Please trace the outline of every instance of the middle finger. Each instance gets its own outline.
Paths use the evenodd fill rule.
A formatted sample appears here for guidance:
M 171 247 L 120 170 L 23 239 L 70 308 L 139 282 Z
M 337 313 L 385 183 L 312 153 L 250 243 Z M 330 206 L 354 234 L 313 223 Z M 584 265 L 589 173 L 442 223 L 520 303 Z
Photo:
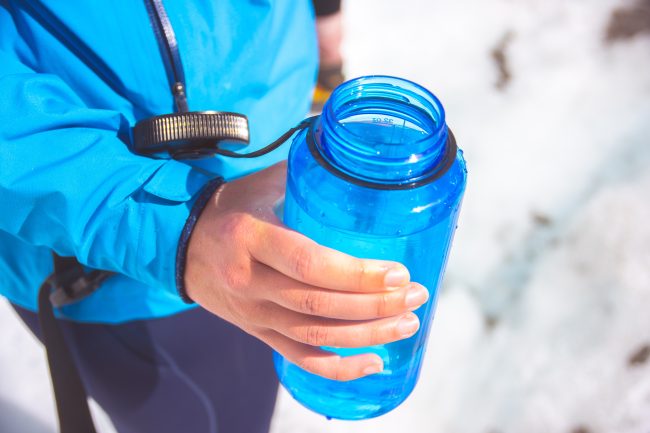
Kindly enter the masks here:
M 337 291 L 309 285 L 290 278 L 262 264 L 254 264 L 253 274 L 254 280 L 251 285 L 258 288 L 261 297 L 291 310 L 306 314 L 328 318 L 350 320 L 366 320 L 393 316 L 417 309 L 428 300 L 429 294 L 425 287 L 417 283 L 410 283 L 396 290 L 387 290 L 371 293 L 358 293 Z

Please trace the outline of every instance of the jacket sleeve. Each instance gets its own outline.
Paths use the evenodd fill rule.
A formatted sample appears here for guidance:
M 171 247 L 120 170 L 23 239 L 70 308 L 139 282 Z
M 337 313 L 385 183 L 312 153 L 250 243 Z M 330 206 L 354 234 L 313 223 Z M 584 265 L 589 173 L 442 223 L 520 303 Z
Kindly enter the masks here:
M 63 256 L 76 256 L 80 262 L 90 267 L 118 272 L 155 287 L 159 287 L 176 293 L 175 272 L 176 249 L 182 230 L 198 192 L 210 180 L 185 164 L 176 161 L 154 160 L 132 154 L 127 147 L 130 128 L 125 118 L 118 112 L 90 108 L 57 76 L 35 72 L 20 62 L 15 55 L 0 50 L 0 229 L 34 245 L 47 246 Z

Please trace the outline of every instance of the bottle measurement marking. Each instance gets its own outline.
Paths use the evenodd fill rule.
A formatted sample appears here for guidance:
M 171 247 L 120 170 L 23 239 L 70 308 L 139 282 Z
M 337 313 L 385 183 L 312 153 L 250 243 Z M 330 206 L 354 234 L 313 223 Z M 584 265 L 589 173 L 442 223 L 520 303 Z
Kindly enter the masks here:
M 389 126 L 393 128 L 389 143 L 396 143 L 395 138 L 395 131 L 397 126 L 394 121 L 395 119 L 391 117 L 372 117 L 372 124 L 379 124 Z M 397 142 L 401 142 L 406 128 L 406 119 L 402 119 L 402 124 L 400 130 L 400 136 Z

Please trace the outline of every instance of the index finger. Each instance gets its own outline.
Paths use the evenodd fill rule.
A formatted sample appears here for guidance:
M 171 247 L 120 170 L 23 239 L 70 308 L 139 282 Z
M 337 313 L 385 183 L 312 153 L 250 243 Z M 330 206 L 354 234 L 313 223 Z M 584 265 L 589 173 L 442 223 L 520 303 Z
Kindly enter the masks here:
M 410 279 L 409 273 L 405 266 L 397 262 L 357 258 L 321 245 L 301 234 L 285 227 L 263 221 L 260 229 L 249 246 L 250 253 L 254 259 L 294 279 L 311 285 L 338 291 L 365 292 L 376 292 L 401 287 L 409 283 Z

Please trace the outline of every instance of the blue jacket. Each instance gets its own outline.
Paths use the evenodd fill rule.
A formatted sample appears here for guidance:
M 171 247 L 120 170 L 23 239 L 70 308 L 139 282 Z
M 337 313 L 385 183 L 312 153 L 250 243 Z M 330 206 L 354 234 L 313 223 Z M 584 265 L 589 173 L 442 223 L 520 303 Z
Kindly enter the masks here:
M 160 52 L 143 1 L 121 0 L 88 2 L 0 0 L 0 293 L 14 303 L 35 311 L 38 287 L 52 270 L 51 250 L 63 256 L 75 256 L 87 267 L 118 272 L 96 292 L 81 302 L 64 308 L 62 314 L 75 320 L 110 323 L 169 315 L 193 307 L 180 300 L 175 283 L 175 253 L 181 231 L 199 191 L 209 180 L 201 171 L 183 162 L 148 159 L 128 151 L 129 129 L 140 119 L 173 111 L 173 102 Z M 284 0 L 165 0 L 165 5 L 177 38 L 185 71 L 189 110 L 222 110 L 247 114 L 251 128 L 251 144 L 246 151 L 263 147 L 300 121 L 307 114 L 315 75 L 317 58 L 311 2 Z M 287 157 L 287 145 L 261 158 L 242 160 L 214 157 L 197 164 L 230 180 L 257 170 Z

